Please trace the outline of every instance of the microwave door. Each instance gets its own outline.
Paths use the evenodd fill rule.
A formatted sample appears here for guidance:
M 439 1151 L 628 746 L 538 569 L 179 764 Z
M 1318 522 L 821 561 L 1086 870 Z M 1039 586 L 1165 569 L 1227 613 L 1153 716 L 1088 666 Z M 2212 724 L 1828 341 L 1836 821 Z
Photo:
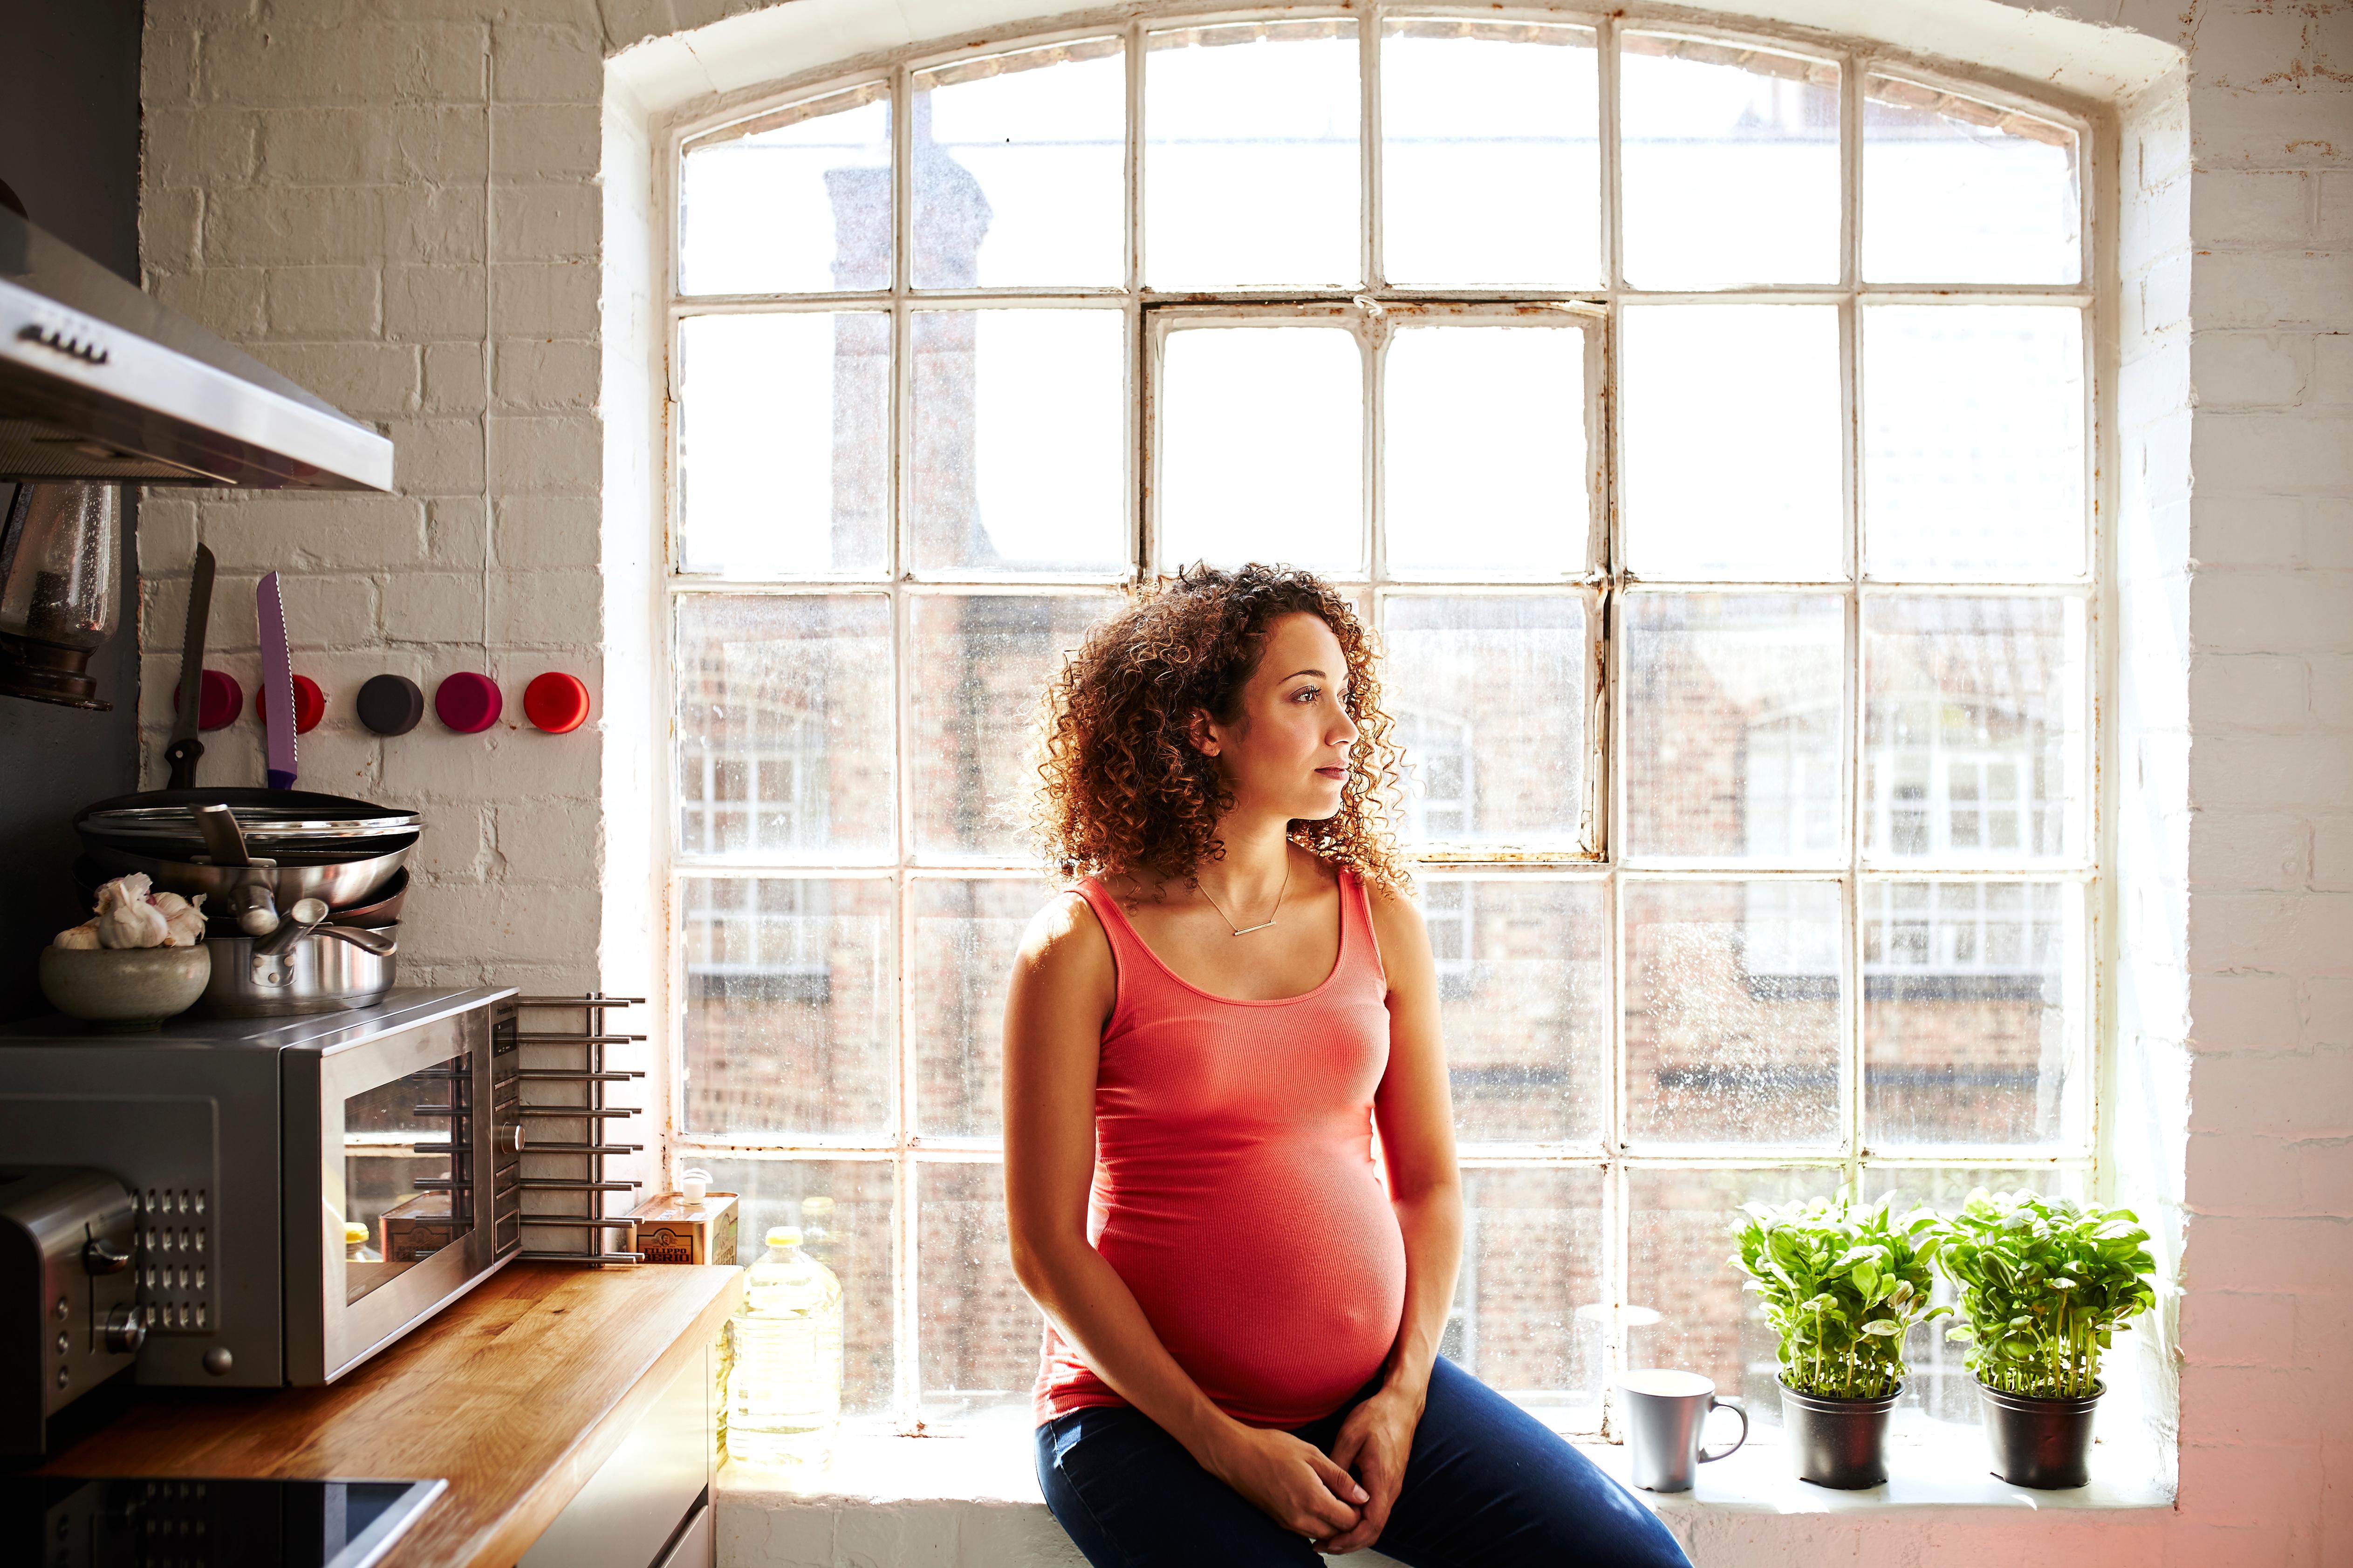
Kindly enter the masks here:
M 486 1210 L 491 1154 L 490 1039 L 486 1016 L 477 1010 L 359 1044 L 287 1057 L 287 1381 L 300 1385 L 330 1383 L 468 1289 L 494 1265 L 494 1232 Z

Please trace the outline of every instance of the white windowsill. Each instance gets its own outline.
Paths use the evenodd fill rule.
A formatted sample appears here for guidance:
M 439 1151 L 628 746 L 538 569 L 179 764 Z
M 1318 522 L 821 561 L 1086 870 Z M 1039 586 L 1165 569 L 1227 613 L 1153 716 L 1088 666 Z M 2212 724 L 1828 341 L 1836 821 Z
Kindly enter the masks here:
M 977 1541 L 999 1542 L 1019 1562 L 1019 1542 L 1069 1544 L 1047 1512 L 1036 1482 L 1028 1426 L 983 1427 L 922 1438 L 851 1431 L 839 1436 L 830 1463 L 814 1475 L 728 1462 L 719 1470 L 716 1498 L 722 1511 L 723 1563 L 731 1568 L 812 1561 L 810 1548 L 839 1542 L 862 1514 L 881 1529 L 856 1533 L 892 1544 L 887 1555 L 857 1554 L 860 1563 L 993 1561 Z M 1990 1474 L 1983 1434 L 1973 1427 L 1929 1427 L 1891 1436 L 1889 1483 L 1862 1491 L 1835 1491 L 1795 1479 L 1776 1432 L 1762 1430 L 1737 1454 L 1701 1468 L 1695 1490 L 1680 1494 L 1633 1493 L 1667 1520 L 1715 1512 L 1779 1515 L 1890 1513 L 1925 1509 L 1957 1513 L 2170 1509 L 2174 1498 L 2147 1453 L 2132 1444 L 2096 1444 L 2090 1486 L 2072 1491 L 2039 1491 L 2010 1485 Z M 1578 1449 L 1621 1483 L 1628 1478 L 1628 1456 L 1623 1446 L 1579 1441 Z M 1328 1561 L 1376 1565 L 1388 1561 L 1376 1551 Z M 745 1544 L 725 1551 L 730 1536 Z

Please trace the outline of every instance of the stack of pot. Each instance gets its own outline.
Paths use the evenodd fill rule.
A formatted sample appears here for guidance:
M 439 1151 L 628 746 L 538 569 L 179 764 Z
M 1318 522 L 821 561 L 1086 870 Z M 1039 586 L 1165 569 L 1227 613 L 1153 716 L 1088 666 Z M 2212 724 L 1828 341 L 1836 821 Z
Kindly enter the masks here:
M 156 890 L 204 898 L 212 978 L 198 1009 L 216 1016 L 244 1017 L 322 1012 L 373 1005 L 395 984 L 399 910 L 407 885 L 406 862 L 422 832 L 417 813 L 336 796 L 289 790 L 193 788 L 147 792 L 96 803 L 75 820 L 86 852 L 75 870 L 87 888 L 126 872 L 144 872 Z

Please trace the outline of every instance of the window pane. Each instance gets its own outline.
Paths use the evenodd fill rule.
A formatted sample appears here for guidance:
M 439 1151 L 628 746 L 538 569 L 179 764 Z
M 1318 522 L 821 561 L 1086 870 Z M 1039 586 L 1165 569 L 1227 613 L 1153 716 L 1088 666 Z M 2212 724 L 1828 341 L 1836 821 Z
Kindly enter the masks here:
M 917 1164 L 921 1419 L 934 1426 L 993 1414 L 1010 1429 L 1026 1436 L 1030 1430 L 1030 1399 L 1041 1351 L 1044 1319 L 1013 1274 L 1001 1164 L 925 1163 Z
M 773 577 L 838 574 L 881 574 L 885 565 L 890 443 L 890 320 L 881 311 L 689 317 L 681 323 L 680 560 L 685 572 Z
M 1626 849 L 1631 856 L 1726 858 L 1819 865 L 1845 859 L 1841 772 L 1845 733 L 1845 605 L 1841 595 L 1631 594 L 1623 596 Z
M 2064 126 L 1909 81 L 1873 76 L 1866 78 L 1863 130 L 1862 258 L 1863 277 L 1872 282 L 2073 283 L 2082 276 L 2077 136 Z
M 2085 726 L 2084 605 L 2075 598 L 1873 595 L 1863 605 L 1866 675 L 1863 844 L 1866 859 L 1977 865 L 2075 861 L 2084 854 L 2084 805 L 2089 784 Z
M 1602 1136 L 1609 1047 L 1609 982 L 1605 888 L 1599 879 L 1449 877 L 1423 872 L 1418 896 L 1436 962 L 1457 1136 L 1461 1142 L 1597 1142 Z
M 1863 882 L 1861 908 L 1864 984 L 1866 1142 L 1877 1151 L 1905 1145 L 2073 1144 L 2082 1138 L 2084 969 L 2084 889 L 2076 883 L 1984 880 Z
M 1867 569 L 1873 576 L 2032 581 L 2079 576 L 2085 568 L 2085 408 L 2081 312 L 2069 306 L 1865 307 L 1862 309 L 1864 519 Z
M 892 1057 L 896 976 L 895 900 L 888 880 L 689 876 L 680 882 L 684 978 L 685 1129 L 695 1133 L 886 1133 L 892 1124 Z
M 1744 1396 L 1752 1420 L 1768 1426 L 1778 1424 L 1778 1336 L 1764 1317 L 1759 1296 L 1741 1290 L 1742 1276 L 1726 1260 L 1735 1251 L 1731 1227 L 1742 1203 L 1775 1203 L 1836 1193 L 1841 1178 L 1837 1169 L 1677 1169 L 1637 1168 L 1629 1173 L 1629 1257 L 1625 1341 L 1628 1368 L 1669 1367 L 1694 1371 L 1714 1380 L 1720 1394 Z
M 694 595 L 680 597 L 674 654 L 681 853 L 758 860 L 780 856 L 880 858 L 892 853 L 895 791 L 890 605 L 881 595 Z
M 1207 289 L 1254 285 L 1299 287 L 1354 284 L 1361 280 L 1358 46 L 1353 20 L 1242 23 L 1153 33 L 1146 37 L 1145 128 L 1145 273 L 1154 289 Z
M 1464 1248 L 1453 1301 L 1440 1342 L 1440 1352 L 1559 1429 L 1598 1430 L 1603 1377 L 1607 1298 L 1600 1275 L 1608 1246 L 1603 1233 L 1602 1173 L 1596 1168 L 1471 1168 L 1463 1169 Z
M 1725 42 L 1630 31 L 1621 36 L 1622 251 L 1626 282 L 1644 289 L 1703 289 L 1781 283 L 1836 283 L 1840 277 L 1839 74 L 1837 65 Z
M 1166 570 L 1199 558 L 1224 567 L 1259 560 L 1355 574 L 1363 570 L 1363 363 L 1358 339 L 1340 327 L 1188 329 L 1168 332 L 1163 347 L 1164 374 L 1159 395 L 1158 510 L 1160 564 Z
M 1627 1131 L 1633 1141 L 1689 1144 L 1835 1146 L 1839 1138 L 1841 899 L 1835 883 L 1777 879 L 1753 881 L 1628 881 L 1620 884 L 1626 982 Z
M 844 1372 L 841 1414 L 846 1416 L 888 1413 L 893 1402 L 893 1294 L 895 1238 L 893 1169 L 890 1162 L 708 1159 L 692 1151 L 680 1151 L 681 1165 L 708 1169 L 712 1191 L 738 1193 L 738 1262 L 748 1267 L 761 1257 L 769 1227 L 793 1224 L 804 1228 L 804 1250 L 836 1273 L 842 1285 Z
M 691 295 L 884 289 L 892 283 L 892 203 L 890 102 L 887 84 L 872 83 L 828 98 L 779 110 L 689 147 L 681 162 L 681 291 Z
M 976 311 L 918 311 L 912 317 L 914 363 L 914 559 L 918 570 L 1033 574 L 1120 569 L 1130 557 L 1127 506 L 1124 323 L 1117 310 L 1013 310 Z
M 969 1137 L 1002 1135 L 1002 1021 L 1013 960 L 1029 921 L 1054 893 L 1054 885 L 1025 878 L 946 879 L 925 877 L 912 880 L 914 912 L 914 1010 L 910 1021 L 917 1064 L 917 1123 L 925 1134 Z
M 1400 328 L 1384 354 L 1387 564 L 1391 573 L 1456 577 L 1562 575 L 1585 568 L 1591 526 L 1583 331 L 1565 327 L 1441 326 Z
M 1820 581 L 1844 578 L 1842 424 L 1837 311 L 1832 306 L 1629 306 L 1622 310 L 1623 472 L 1628 563 L 1639 575 L 1667 580 Z
M 1383 269 L 1389 282 L 1408 287 L 1590 286 L 1600 281 L 1598 58 L 1593 33 L 1586 28 L 1413 18 L 1386 22 L 1381 50 Z
M 2084 1171 L 2046 1165 L 2016 1168 L 1978 1167 L 1865 1167 L 1861 1189 L 1868 1199 L 1893 1192 L 1897 1215 L 1924 1205 L 1948 1215 L 1958 1209 L 1976 1187 L 1994 1192 L 2031 1191 L 2080 1201 L 2084 1194 Z M 1968 1346 L 1946 1338 L 1956 1320 L 1941 1318 L 1913 1327 L 1905 1339 L 1905 1357 L 1909 1370 L 1894 1421 L 1901 1426 L 1922 1419 L 1969 1426 L 1982 1425 L 1982 1409 L 1973 1373 L 1965 1365 Z M 1954 1305 L 1956 1293 L 1948 1277 L 1936 1270 L 1930 1299 L 1934 1305 Z
M 1027 722 L 1065 649 L 1076 647 L 1089 626 L 1118 605 L 1116 595 L 921 595 L 912 597 L 912 645 L 906 672 L 910 700 L 915 843 L 918 853 L 1022 856 L 1024 807 L 1030 781 L 1022 761 L 1029 736 Z
M 914 142 L 913 283 L 917 288 L 1115 285 L 1124 280 L 1125 73 L 1123 41 L 1113 38 L 1092 39 L 958 63 L 913 76 Z
M 1466 595 L 1387 597 L 1384 694 L 1406 756 L 1406 795 L 1400 836 L 1409 844 L 1542 845 L 1576 854 L 1588 835 L 1588 723 L 1595 661 L 1589 595 Z

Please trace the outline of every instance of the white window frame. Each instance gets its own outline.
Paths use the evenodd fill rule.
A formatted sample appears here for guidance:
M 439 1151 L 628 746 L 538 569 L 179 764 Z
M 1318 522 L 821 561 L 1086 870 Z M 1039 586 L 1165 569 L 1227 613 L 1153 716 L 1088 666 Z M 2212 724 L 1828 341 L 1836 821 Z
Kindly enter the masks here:
M 1134 561 L 1150 571 L 1157 543 L 1141 481 L 1150 458 L 1149 320 L 1173 310 L 1323 310 L 1343 314 L 1534 306 L 1593 313 L 1605 329 L 1590 334 L 1604 363 L 1594 486 L 1607 537 L 1603 570 L 1584 576 L 1456 584 L 1509 593 L 1599 588 L 1606 616 L 1588 776 L 1608 785 L 1593 806 L 1592 853 L 1440 847 L 1423 858 L 1444 872 L 1605 882 L 1612 989 L 1609 1096 L 1601 1143 L 1588 1146 L 1464 1144 L 1462 1165 L 1601 1169 L 1612 1365 L 1641 1309 L 1627 1307 L 1629 1173 L 1649 1167 L 1820 1170 L 1824 1186 L 1875 1170 L 1974 1165 L 2027 1173 L 2057 1166 L 2094 1183 L 2105 1130 L 2094 1092 L 2085 1142 L 2073 1150 L 1921 1148 L 1875 1154 L 1862 1136 L 1862 888 L 1871 883 L 1990 876 L 2082 885 L 2089 970 L 2081 1069 L 2094 1089 L 2113 1078 L 2110 881 L 2113 666 L 2110 552 L 2101 520 L 2113 516 L 2114 240 L 2103 220 L 2116 171 L 2113 127 L 2086 109 L 1926 68 L 1885 49 L 1788 37 L 1769 27 L 1548 9 L 1377 4 L 1357 8 L 1164 9 L 1120 23 L 995 35 L 858 69 L 812 73 L 755 100 L 672 126 L 657 167 L 657 224 L 667 228 L 653 322 L 667 374 L 684 315 L 882 307 L 892 315 L 891 530 L 884 574 L 757 579 L 687 575 L 678 565 L 677 382 L 670 376 L 656 650 L 669 654 L 677 602 L 695 594 L 885 593 L 892 603 L 899 754 L 910 754 L 905 665 L 911 598 L 947 591 L 1073 593 L 1134 580 L 1138 570 L 1026 580 L 977 573 L 911 574 L 906 434 L 913 421 L 909 320 L 916 309 L 944 306 L 1119 309 L 1133 352 L 1127 396 Z M 1846 578 L 1790 584 L 1643 581 L 1609 564 L 1624 559 L 1610 350 L 1626 303 L 1831 303 L 1840 310 Z M 2072 305 L 2085 317 L 2085 574 L 2071 583 L 1877 582 L 1861 576 L 1860 310 L 1864 304 L 1947 304 L 1973 301 Z M 1839 863 L 1713 866 L 1630 858 L 1617 848 L 1609 826 L 1624 819 L 1624 774 L 1606 762 L 1626 717 L 1614 632 L 1624 595 L 1692 589 L 1731 595 L 1791 590 L 1840 593 L 1846 602 L 1846 721 Z M 1917 866 L 1865 864 L 1858 831 L 1864 741 L 1862 603 L 1881 593 L 2073 596 L 2086 603 L 2085 748 L 2091 773 L 2081 859 L 2068 866 L 1940 858 Z M 1366 288 L 1335 292 L 1260 289 L 1162 295 L 1142 286 L 1142 35 L 1168 26 L 1277 17 L 1346 17 L 1358 26 Z M 1380 24 L 1391 15 L 1577 25 L 1595 33 L 1600 75 L 1603 286 L 1572 292 L 1398 289 L 1380 284 Z M 1631 1144 L 1623 1141 L 1626 973 L 1618 885 L 1646 880 L 1776 879 L 1837 882 L 1842 899 L 1841 1147 L 1830 1153 Z M 1628 29 L 1670 32 L 1838 61 L 1841 73 L 1841 279 L 1835 284 L 1702 291 L 1641 290 L 1620 282 L 1617 35 Z M 911 288 L 912 73 L 956 59 L 1116 35 L 1126 46 L 1128 235 L 1124 286 L 1050 290 Z M 2078 285 L 1869 286 L 1859 278 L 1863 83 L 1883 73 L 2061 123 L 2078 135 L 2080 279 Z M 763 296 L 678 294 L 678 169 L 687 142 L 748 119 L 872 82 L 892 94 L 894 276 L 889 290 Z M 772 875 L 887 877 L 900 884 L 896 1132 L 755 1142 L 692 1133 L 675 1124 L 684 1066 L 679 878 L 693 874 L 751 875 L 741 856 L 712 861 L 677 854 L 673 760 L 665 758 L 658 787 L 661 861 L 669 868 L 672 1120 L 666 1144 L 676 1163 L 713 1157 L 887 1160 L 895 1167 L 894 1429 L 921 1431 L 917 1173 L 924 1164 L 1000 1162 L 1002 1140 L 924 1134 L 914 1121 L 913 882 L 932 877 L 1029 879 L 1035 870 L 1019 861 L 915 856 L 902 768 L 895 859 L 849 862 L 781 856 L 758 863 Z M 1333 580 L 1375 596 L 1391 590 L 1370 554 L 1371 574 Z M 1448 586 L 1417 579 L 1394 584 L 1402 593 Z

